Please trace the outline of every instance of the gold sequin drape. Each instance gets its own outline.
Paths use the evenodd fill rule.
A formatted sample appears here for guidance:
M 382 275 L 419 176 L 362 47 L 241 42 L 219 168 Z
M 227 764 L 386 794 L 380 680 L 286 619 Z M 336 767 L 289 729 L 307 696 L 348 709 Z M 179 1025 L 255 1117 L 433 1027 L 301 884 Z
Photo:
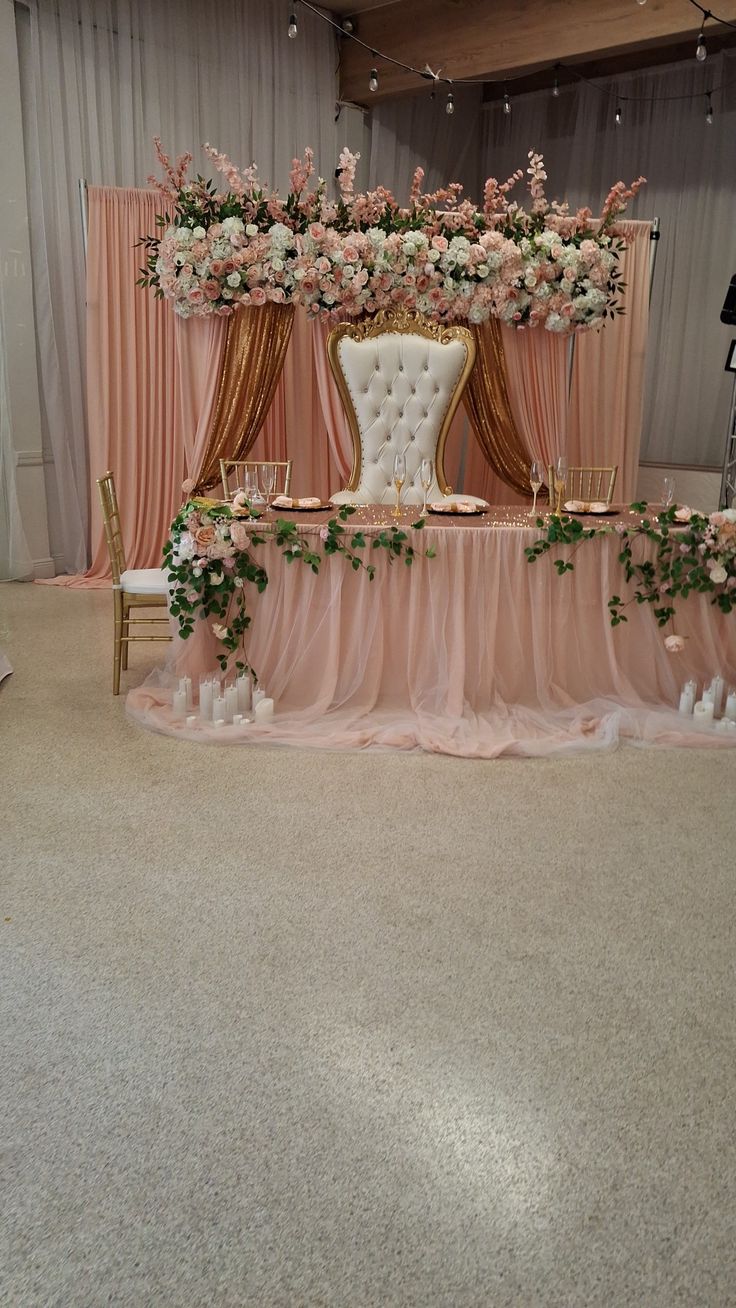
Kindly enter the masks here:
M 213 424 L 196 489 L 200 493 L 220 482 L 219 459 L 244 459 L 255 442 L 270 407 L 282 369 L 293 325 L 294 306 L 269 302 L 261 306 L 243 306 L 230 317 Z
M 463 399 L 477 438 L 487 460 L 496 475 L 519 494 L 530 495 L 529 474 L 530 458 L 515 424 L 506 387 L 504 354 L 500 325 L 496 320 L 490 319 L 483 324 L 471 326 L 476 344 L 476 359 Z

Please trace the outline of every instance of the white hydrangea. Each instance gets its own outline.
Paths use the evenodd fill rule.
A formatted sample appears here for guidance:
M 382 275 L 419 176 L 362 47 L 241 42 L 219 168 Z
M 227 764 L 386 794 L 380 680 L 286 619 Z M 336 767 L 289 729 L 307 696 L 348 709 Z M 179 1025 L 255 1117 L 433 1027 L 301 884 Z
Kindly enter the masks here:
M 222 223 L 223 230 L 229 234 L 235 233 L 242 234 L 244 230 L 244 225 L 242 219 L 237 216 L 229 216 L 224 219 Z

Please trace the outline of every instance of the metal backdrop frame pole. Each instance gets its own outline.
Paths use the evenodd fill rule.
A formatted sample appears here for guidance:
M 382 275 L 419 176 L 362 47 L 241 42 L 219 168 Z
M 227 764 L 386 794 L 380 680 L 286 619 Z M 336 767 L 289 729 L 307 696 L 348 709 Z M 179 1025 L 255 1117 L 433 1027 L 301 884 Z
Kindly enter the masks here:
M 87 185 L 86 179 L 79 178 L 78 185 L 81 223 L 85 266 L 86 268 L 88 241 L 88 208 Z

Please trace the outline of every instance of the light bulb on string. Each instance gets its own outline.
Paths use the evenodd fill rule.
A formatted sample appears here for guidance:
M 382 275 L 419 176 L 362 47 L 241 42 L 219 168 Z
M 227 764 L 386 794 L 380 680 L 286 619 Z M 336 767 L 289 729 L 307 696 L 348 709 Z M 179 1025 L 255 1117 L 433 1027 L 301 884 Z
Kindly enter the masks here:
M 376 92 L 379 86 L 377 69 L 372 67 L 369 82 L 369 88 L 371 92 Z
M 645 4 L 646 2 L 646 0 L 637 0 L 637 2 L 640 6 Z
M 449 90 L 446 103 L 445 110 L 448 115 L 452 115 L 454 112 L 454 97 L 452 91 Z
M 707 49 L 705 41 L 704 29 L 705 23 L 705 16 L 699 34 L 696 49 L 696 59 L 701 63 L 705 61 L 707 57 Z
M 713 124 L 714 114 L 711 97 L 709 92 L 708 97 L 706 115 L 706 122 L 709 126 Z
M 510 98 L 508 93 L 504 93 L 504 101 L 503 110 L 505 115 L 511 115 L 512 109 Z
M 288 37 L 292 39 L 296 38 L 298 34 L 298 29 L 297 24 L 296 15 L 293 11 L 289 16 Z
M 615 122 L 617 126 L 621 125 L 623 116 L 623 111 L 620 102 L 617 106 L 615 113 Z
M 560 93 L 559 85 L 557 77 L 555 77 L 552 92 L 552 96 L 559 99 Z

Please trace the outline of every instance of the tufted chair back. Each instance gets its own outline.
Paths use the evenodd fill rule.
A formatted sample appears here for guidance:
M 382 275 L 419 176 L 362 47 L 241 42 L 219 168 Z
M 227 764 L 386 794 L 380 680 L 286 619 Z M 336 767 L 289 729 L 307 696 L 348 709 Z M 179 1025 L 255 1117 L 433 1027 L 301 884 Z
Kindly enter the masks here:
M 351 427 L 354 450 L 353 468 L 347 488 L 332 497 L 333 503 L 394 503 L 393 468 L 396 453 L 405 454 L 406 477 L 401 500 L 412 505 L 423 501 L 419 470 L 424 457 L 434 460 L 435 478 L 428 497 L 433 500 L 452 492 L 446 481 L 443 463 L 446 436 L 475 359 L 475 345 L 471 331 L 459 326 L 449 327 L 430 322 L 413 310 L 382 311 L 366 322 L 341 324 L 333 330 L 327 341 L 329 359 Z

